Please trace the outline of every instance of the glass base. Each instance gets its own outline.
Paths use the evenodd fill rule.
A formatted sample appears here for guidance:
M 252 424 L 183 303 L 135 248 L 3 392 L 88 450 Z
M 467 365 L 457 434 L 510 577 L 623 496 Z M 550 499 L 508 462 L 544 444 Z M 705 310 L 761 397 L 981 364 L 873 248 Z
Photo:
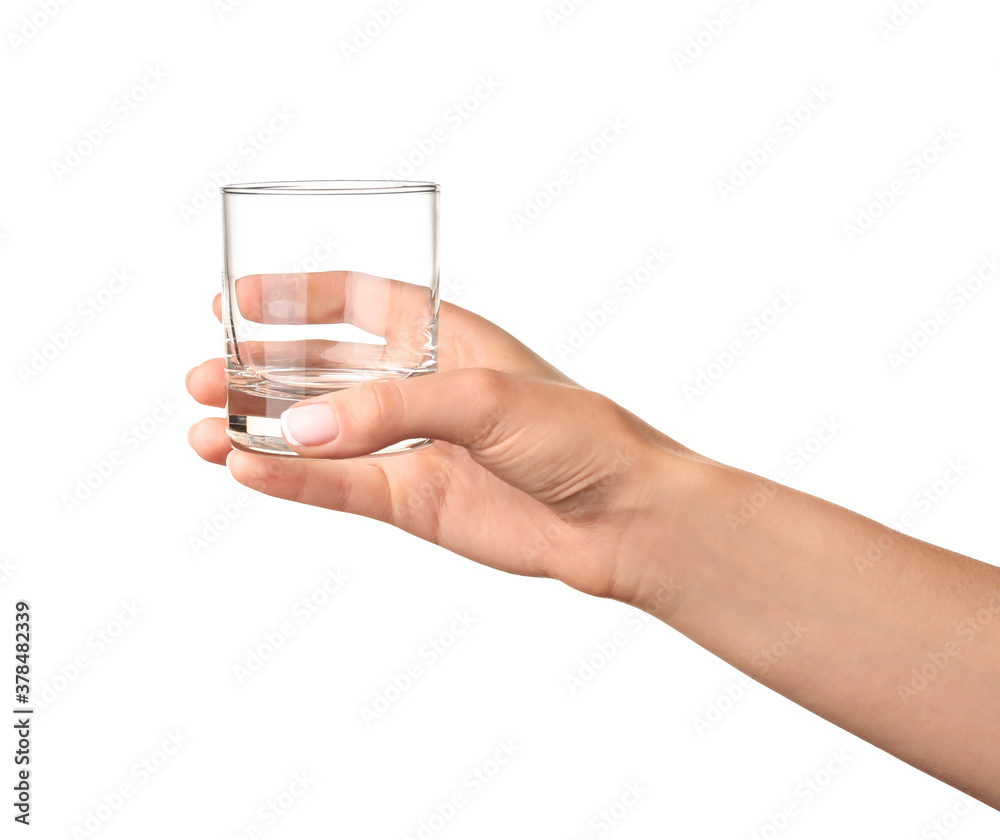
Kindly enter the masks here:
M 325 379 L 321 390 L 317 390 L 303 387 L 300 382 L 292 391 L 277 389 L 270 379 L 265 385 L 258 383 L 255 388 L 229 386 L 227 393 L 227 434 L 233 447 L 243 451 L 289 457 L 307 458 L 289 447 L 281 433 L 281 414 L 301 400 L 333 390 Z M 423 438 L 402 441 L 371 454 L 357 457 L 372 457 L 416 451 L 431 445 L 432 440 Z M 275 377 L 274 371 L 270 371 L 269 376 Z
M 290 448 L 281 433 L 280 419 L 265 417 L 249 417 L 241 415 L 230 415 L 227 435 L 234 449 L 253 453 L 309 459 Z M 424 438 L 402 441 L 370 454 L 356 457 L 365 458 L 378 457 L 416 451 L 430 446 L 434 440 Z

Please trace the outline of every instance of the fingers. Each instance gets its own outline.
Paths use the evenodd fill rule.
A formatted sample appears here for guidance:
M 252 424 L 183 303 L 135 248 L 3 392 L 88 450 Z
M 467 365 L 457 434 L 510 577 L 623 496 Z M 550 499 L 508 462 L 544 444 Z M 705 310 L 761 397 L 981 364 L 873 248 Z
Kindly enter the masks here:
M 323 370 L 333 375 L 340 369 L 378 371 L 417 368 L 424 360 L 424 352 L 418 348 L 397 344 L 376 344 L 361 342 L 308 339 L 279 341 L 245 341 L 239 345 L 238 359 L 245 366 L 259 369 L 280 370 L 293 370 L 312 369 Z
M 232 319 L 231 329 L 236 338 L 236 353 L 240 364 L 256 368 L 297 368 L 312 367 L 335 376 L 340 369 L 387 370 L 412 370 L 427 366 L 435 346 L 434 303 L 430 288 L 354 271 L 328 271 L 306 273 L 256 274 L 239 277 L 232 285 L 223 316 Z
M 484 369 L 476 369 L 360 385 L 299 403 L 282 416 L 283 433 L 288 441 L 311 457 L 351 457 L 370 453 L 396 442 L 413 437 L 431 437 L 471 448 L 476 446 L 486 433 L 483 428 L 496 423 L 500 409 L 486 380 L 497 380 L 504 375 Z
M 191 427 L 188 433 L 188 443 L 201 458 L 211 463 L 222 465 L 226 463 L 226 458 L 232 450 L 230 442 L 226 433 L 226 421 L 222 418 L 205 418 Z
M 579 388 L 478 368 L 366 384 L 304 401 L 282 414 L 282 431 L 288 443 L 310 458 L 344 458 L 366 455 L 403 440 L 432 437 L 467 449 L 473 457 L 503 480 L 543 500 L 560 499 L 575 492 L 574 481 L 593 481 L 593 466 L 606 460 L 605 441 L 622 430 L 625 413 L 607 399 Z
M 217 358 L 208 361 L 192 369 L 186 377 L 186 387 L 190 394 L 201 404 L 221 408 L 226 405 L 226 396 L 225 373 L 222 360 Z M 206 418 L 191 427 L 188 433 L 188 443 L 204 460 L 218 464 L 224 464 L 226 456 L 231 448 L 226 432 L 226 421 L 222 418 Z
M 574 382 L 497 325 L 454 304 L 441 301 L 438 313 L 438 366 L 441 372 L 471 367 L 485 367 L 576 385 Z M 426 288 L 375 278 L 385 285 L 372 288 L 367 297 L 368 305 L 358 307 L 345 318 L 344 305 L 347 272 L 321 272 L 307 275 L 306 302 L 309 323 L 335 323 L 344 320 L 383 338 L 394 323 L 412 327 L 413 317 L 401 314 L 411 305 L 420 314 L 426 303 Z M 239 279 L 246 286 L 242 294 L 247 317 L 263 318 L 263 302 L 259 274 Z M 222 295 L 217 293 L 212 303 L 213 313 L 222 321 Z M 392 294 L 392 307 L 380 323 L 376 313 L 385 311 L 385 297 Z M 416 344 L 422 346 L 417 335 Z M 356 273 L 360 277 L 371 277 Z
M 392 520 L 392 505 L 389 485 L 383 472 L 376 463 L 361 461 L 303 461 L 298 459 L 272 457 L 231 450 L 224 461 L 237 481 L 252 489 L 274 497 L 366 516 L 388 522 Z
M 439 368 L 442 372 L 470 368 L 487 368 L 576 386 L 575 382 L 554 367 L 496 324 L 470 311 L 449 303 L 442 303 L 439 310 Z
M 348 272 L 340 271 L 276 274 L 256 274 L 239 277 L 234 283 L 237 312 L 245 319 L 252 322 L 272 324 L 316 324 L 344 322 L 347 279 Z
M 431 301 L 430 288 L 355 271 L 327 271 L 323 272 L 249 275 L 237 279 L 234 285 L 239 314 L 246 320 L 270 324 L 329 324 L 350 323 L 376 335 L 386 337 L 386 327 L 396 324 L 407 314 L 428 309 Z
M 288 326 L 331 325 L 316 336 L 326 341 L 356 341 L 363 350 L 362 359 L 349 359 L 348 366 L 368 366 L 367 357 L 380 353 L 402 369 L 420 365 L 433 341 L 432 325 L 434 312 L 431 288 L 354 271 L 327 271 L 323 272 L 248 275 L 238 278 L 232 285 L 231 314 L 242 357 L 246 339 L 265 338 L 268 331 L 258 329 L 259 325 Z M 267 356 L 270 342 L 262 342 Z
M 203 405 L 219 408 L 226 407 L 226 377 L 223 360 L 219 357 L 205 362 L 189 371 L 186 378 L 186 387 L 188 391 L 195 400 Z

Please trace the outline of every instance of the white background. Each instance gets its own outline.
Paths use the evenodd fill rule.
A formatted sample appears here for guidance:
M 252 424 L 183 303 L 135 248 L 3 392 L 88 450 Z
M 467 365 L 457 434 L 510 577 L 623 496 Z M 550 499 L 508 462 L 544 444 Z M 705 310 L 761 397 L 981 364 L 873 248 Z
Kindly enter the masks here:
M 26 836 L 126 838 L 263 838 L 412 837 L 455 792 L 466 804 L 432 837 L 647 837 L 920 838 L 942 818 L 955 839 L 996 836 L 1000 817 L 981 804 L 956 821 L 962 796 L 755 684 L 733 702 L 740 674 L 660 623 L 639 624 L 625 605 L 586 598 L 552 581 L 514 579 L 375 523 L 258 496 L 186 448 L 186 428 L 204 413 L 182 391 L 186 370 L 221 351 L 221 330 L 208 308 L 221 271 L 220 205 L 213 177 L 229 168 L 229 181 L 387 177 L 436 130 L 444 139 L 409 175 L 442 183 L 442 277 L 447 297 L 496 321 L 587 386 L 607 394 L 683 443 L 714 458 L 769 476 L 784 468 L 788 483 L 892 525 L 911 512 L 916 536 L 997 563 L 996 332 L 1000 279 L 985 281 L 959 310 L 950 301 L 985 257 L 998 254 L 998 6 L 985 0 L 909 3 L 894 33 L 879 25 L 894 12 L 889 3 L 587 1 L 560 22 L 545 2 L 404 1 L 386 28 L 349 60 L 343 48 L 386 2 L 52 2 L 10 0 L 1 13 L 0 266 L 3 272 L 6 471 L 0 605 L 8 638 L 18 598 L 32 602 L 34 659 L 33 824 Z M 843 227 L 896 178 L 906 190 L 853 242 Z M 414 661 L 422 676 L 370 726 L 361 711 Z M 619 629 L 629 641 L 575 694 L 565 681 Z M 615 288 L 657 245 L 673 255 L 629 300 Z M 779 148 L 726 200 L 718 184 L 771 137 Z M 234 670 L 287 620 L 295 633 L 242 683 Z M 464 609 L 475 621 L 435 664 L 419 654 Z M 744 353 L 695 400 L 684 391 L 735 340 Z M 564 168 L 573 182 L 526 228 L 515 220 Z M 508 740 L 517 752 L 480 790 L 464 781 Z M 745 325 L 784 291 L 796 302 L 755 339 Z M 912 159 L 948 128 L 959 138 L 914 181 Z M 584 170 L 574 162 L 610 118 L 625 128 Z M 802 789 L 840 750 L 850 761 L 810 802 Z M 350 578 L 322 607 L 302 610 L 331 569 Z M 600 816 L 635 782 L 646 793 L 610 827 Z M 783 115 L 807 104 L 813 85 L 831 95 L 792 133 Z M 841 430 L 795 468 L 794 454 L 828 420 Z M 4 722 L 0 768 L 6 804 L 13 781 L 12 729 Z M 931 502 L 916 499 L 957 461 L 963 474 Z M 939 307 L 949 316 L 930 341 L 917 333 Z M 922 346 L 903 366 L 890 363 L 908 336 Z M 767 819 L 790 803 L 796 816 L 778 833 Z M 12 640 L 3 640 L 3 686 L 11 685 Z M 598 329 L 591 312 L 610 298 L 615 310 Z M 679 67 L 678 54 L 701 39 L 702 54 Z M 471 95 L 476 106 L 466 120 L 453 108 Z M 157 767 L 172 734 L 185 743 Z M 567 353 L 574 329 L 588 340 Z M 130 281 L 106 290 L 115 270 Z

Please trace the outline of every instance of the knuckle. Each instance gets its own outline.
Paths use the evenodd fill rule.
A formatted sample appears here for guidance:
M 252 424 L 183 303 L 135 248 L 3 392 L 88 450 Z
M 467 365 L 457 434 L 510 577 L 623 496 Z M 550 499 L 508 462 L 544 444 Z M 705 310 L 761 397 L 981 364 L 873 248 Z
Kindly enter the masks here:
M 385 381 L 367 384 L 363 388 L 362 403 L 366 421 L 370 421 L 383 427 L 395 425 L 404 414 L 405 408 L 405 401 L 403 391 L 398 382 L 392 381 Z
M 505 419 L 510 411 L 513 401 L 514 383 L 508 375 L 495 370 L 484 368 L 476 368 L 466 371 L 463 384 L 470 403 L 477 407 L 475 427 L 470 430 L 470 437 L 478 448 L 485 448 L 498 441 L 502 434 Z
M 606 420 L 602 424 L 607 430 L 606 435 L 608 444 L 605 450 L 605 464 L 602 473 L 602 482 L 620 483 L 626 481 L 642 461 L 640 454 L 649 444 L 649 439 L 643 432 L 643 424 L 630 412 L 609 398 L 601 396 L 594 407 L 594 416 L 603 416 Z
M 507 375 L 495 370 L 484 368 L 474 368 L 466 371 L 464 387 L 474 399 L 490 408 L 502 401 L 509 391 L 510 387 L 510 381 Z
M 309 492 L 308 472 L 305 464 L 296 463 L 287 468 L 283 477 L 286 487 L 286 497 L 297 503 L 310 503 Z
M 587 413 L 594 417 L 601 418 L 603 424 L 613 433 L 617 436 L 627 437 L 632 434 L 634 427 L 634 415 L 622 406 L 610 398 L 596 392 L 586 392 L 587 403 L 586 408 Z
M 323 481 L 321 488 L 310 482 L 308 464 L 299 464 L 301 474 L 296 477 L 297 481 L 295 501 L 308 504 L 320 504 L 324 507 L 332 510 L 343 511 L 350 510 L 352 501 L 353 487 L 351 470 L 344 470 L 338 473 L 335 478 Z

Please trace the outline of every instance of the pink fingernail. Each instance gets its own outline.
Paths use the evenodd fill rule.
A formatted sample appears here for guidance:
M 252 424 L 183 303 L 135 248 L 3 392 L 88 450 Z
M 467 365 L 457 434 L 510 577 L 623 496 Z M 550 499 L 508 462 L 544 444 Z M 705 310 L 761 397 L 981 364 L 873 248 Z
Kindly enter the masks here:
M 338 424 L 331 408 L 322 403 L 299 406 L 288 410 L 281 414 L 281 426 L 284 437 L 292 446 L 311 446 L 325 443 L 335 438 L 338 432 Z

